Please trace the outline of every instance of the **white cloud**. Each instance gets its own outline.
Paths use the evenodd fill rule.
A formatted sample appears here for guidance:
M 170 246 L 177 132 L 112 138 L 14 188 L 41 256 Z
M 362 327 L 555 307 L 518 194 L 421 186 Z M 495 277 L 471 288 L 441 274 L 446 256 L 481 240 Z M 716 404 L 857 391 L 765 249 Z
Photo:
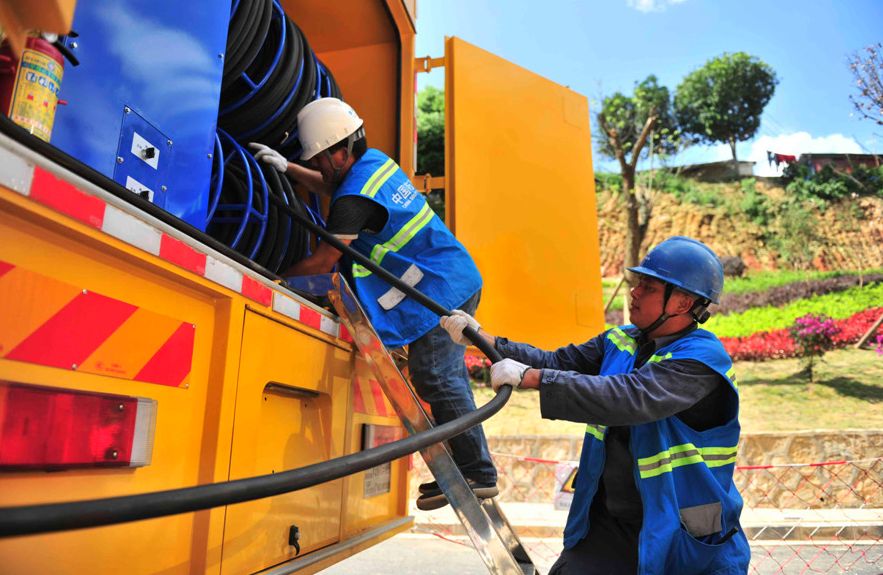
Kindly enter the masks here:
M 687 0 L 625 0 L 628 6 L 642 12 L 657 12 L 664 11 L 668 6 L 682 3 Z
M 767 151 L 782 154 L 798 156 L 805 153 L 864 153 L 860 145 L 854 138 L 840 134 L 834 134 L 818 137 L 814 137 L 807 132 L 796 132 L 796 133 L 773 136 L 764 135 L 757 138 L 751 145 L 749 153 L 745 159 L 756 162 L 753 173 L 758 176 L 780 176 L 785 165 L 780 165 L 778 170 L 775 165 L 770 165 L 767 158 Z

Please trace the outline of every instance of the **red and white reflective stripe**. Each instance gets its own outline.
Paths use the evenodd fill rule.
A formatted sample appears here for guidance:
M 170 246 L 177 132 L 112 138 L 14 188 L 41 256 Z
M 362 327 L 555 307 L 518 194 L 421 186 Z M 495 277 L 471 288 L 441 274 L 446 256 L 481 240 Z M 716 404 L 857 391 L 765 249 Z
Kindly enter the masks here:
M 285 316 L 310 326 L 336 338 L 341 337 L 341 332 L 346 330 L 339 323 L 332 318 L 319 313 L 314 310 L 304 306 L 292 298 L 280 292 L 273 292 L 272 306 L 273 310 Z
M 272 306 L 273 310 L 336 338 L 352 341 L 347 331 L 333 318 L 267 285 L 266 280 L 243 271 L 202 249 L 200 244 L 175 237 L 133 214 L 108 203 L 100 196 L 80 188 L 5 148 L 0 145 L 0 184 L 47 207 L 71 217 L 89 226 L 100 230 L 126 243 L 207 279 L 264 306 Z

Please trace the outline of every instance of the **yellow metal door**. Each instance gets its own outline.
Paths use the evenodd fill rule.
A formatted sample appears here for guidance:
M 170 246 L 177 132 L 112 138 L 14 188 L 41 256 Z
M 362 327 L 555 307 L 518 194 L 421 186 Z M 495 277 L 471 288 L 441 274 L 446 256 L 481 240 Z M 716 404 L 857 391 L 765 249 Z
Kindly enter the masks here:
M 237 394 L 230 478 L 237 479 L 294 469 L 342 456 L 347 439 L 352 361 L 349 351 L 249 310 L 246 314 Z M 343 480 L 339 479 L 295 492 L 235 505 L 228 507 L 222 562 L 222 574 L 251 573 L 295 557 L 295 548 L 289 545 L 289 531 L 294 524 L 299 528 L 301 554 L 338 542 L 340 535 Z
M 491 332 L 547 348 L 587 339 L 603 329 L 599 247 L 587 98 L 577 93 L 459 39 L 450 37 L 446 42 L 446 207 L 449 226 L 472 254 L 485 281 L 477 319 Z

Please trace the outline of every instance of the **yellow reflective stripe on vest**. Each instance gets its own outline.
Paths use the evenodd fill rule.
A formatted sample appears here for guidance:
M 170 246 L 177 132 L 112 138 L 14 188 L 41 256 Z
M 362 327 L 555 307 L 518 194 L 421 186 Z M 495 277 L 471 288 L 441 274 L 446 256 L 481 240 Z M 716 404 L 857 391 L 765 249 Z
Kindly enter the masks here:
M 391 238 L 386 242 L 373 246 L 371 254 L 371 259 L 379 265 L 388 251 L 397 252 L 419 233 L 419 231 L 429 223 L 434 215 L 434 213 L 428 203 L 424 203 L 423 208 L 410 220 Z
M 434 213 L 428 203 L 425 203 L 417 215 L 410 220 L 391 238 L 382 244 L 377 244 L 373 247 L 369 258 L 379 266 L 383 259 L 388 252 L 397 252 L 416 236 L 418 232 L 429 223 L 434 215 Z M 365 277 L 371 274 L 371 271 L 364 266 L 354 263 L 352 269 L 352 273 L 354 277 Z
M 365 277 L 371 275 L 371 271 L 365 267 L 359 264 L 353 263 L 352 268 L 352 273 L 353 277 Z
M 600 441 L 604 441 L 604 434 L 607 426 L 602 425 L 598 425 L 588 424 L 586 428 L 586 433 L 591 435 Z
M 731 369 L 726 372 L 726 376 L 730 379 L 734 387 L 734 388 L 738 388 L 738 385 L 735 374 L 735 369 L 733 366 Z
M 619 350 L 634 355 L 637 347 L 636 341 L 618 327 L 608 331 L 607 337 Z
M 673 353 L 669 352 L 664 355 L 654 355 L 649 358 L 647 362 L 649 363 L 656 362 L 660 362 L 664 360 L 671 359 Z
M 392 159 L 388 159 L 384 164 L 373 173 L 360 190 L 360 194 L 373 198 L 382 185 L 395 173 L 396 167 L 395 163 Z
M 736 459 L 737 446 L 727 447 L 705 447 L 699 448 L 690 443 L 674 446 L 651 457 L 637 459 L 641 479 L 654 477 L 671 471 L 675 468 L 692 464 L 703 463 L 709 468 L 722 466 L 735 463 Z

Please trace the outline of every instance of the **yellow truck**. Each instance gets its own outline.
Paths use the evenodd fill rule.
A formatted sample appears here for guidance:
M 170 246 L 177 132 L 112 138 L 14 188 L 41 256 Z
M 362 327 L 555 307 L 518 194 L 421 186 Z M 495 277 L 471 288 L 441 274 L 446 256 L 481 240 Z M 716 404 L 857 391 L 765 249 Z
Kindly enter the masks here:
M 355 343 L 345 320 L 323 301 L 287 288 L 273 272 L 207 234 L 205 212 L 219 150 L 215 135 L 230 14 L 251 7 L 250 0 L 175 2 L 23 0 L 5 2 L 0 17 L 8 41 L 3 74 L 10 75 L 0 138 L 0 508 L 126 496 L 271 475 L 357 453 L 406 437 L 400 406 Z M 272 1 L 271 29 L 283 14 L 292 19 L 351 104 L 365 120 L 371 144 L 394 158 L 421 191 L 444 186 L 448 224 L 473 255 L 486 281 L 478 320 L 500 333 L 548 347 L 587 337 L 602 330 L 598 242 L 587 98 L 456 38 L 447 39 L 443 58 L 414 57 L 417 6 L 413 0 L 379 0 L 331 3 L 320 0 Z M 0 537 L 0 570 L 4 573 L 313 573 L 410 527 L 407 456 L 362 471 L 288 493 L 196 511 L 96 527 Z M 446 174 L 415 175 L 415 97 L 418 74 L 438 66 L 446 67 Z M 65 54 L 65 65 L 55 69 L 56 54 L 33 39 L 33 29 L 66 36 L 42 38 Z M 51 136 L 38 137 L 48 121 Z M 25 90 L 26 71 L 35 89 Z

